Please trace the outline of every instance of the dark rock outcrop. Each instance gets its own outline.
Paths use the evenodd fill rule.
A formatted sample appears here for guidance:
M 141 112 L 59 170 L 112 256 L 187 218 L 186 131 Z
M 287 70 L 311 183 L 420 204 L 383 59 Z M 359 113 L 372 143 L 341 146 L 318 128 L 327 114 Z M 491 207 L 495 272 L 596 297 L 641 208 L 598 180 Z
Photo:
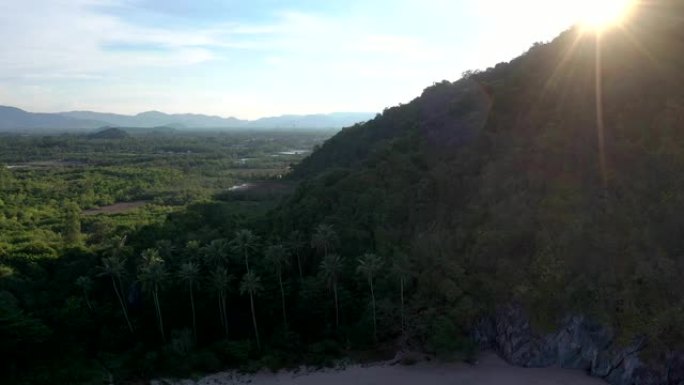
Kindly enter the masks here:
M 493 317 L 482 319 L 474 328 L 473 337 L 481 348 L 496 350 L 500 356 L 512 364 L 527 367 L 544 367 L 556 365 L 565 368 L 585 370 L 590 375 L 602 378 L 612 385 L 684 385 L 684 354 L 669 354 L 664 361 L 658 364 L 647 364 L 638 356 L 647 341 L 639 339 L 627 346 L 617 344 L 612 330 L 580 315 L 567 317 L 555 331 L 546 334 L 535 332 L 522 306 L 508 305 L 498 309 Z

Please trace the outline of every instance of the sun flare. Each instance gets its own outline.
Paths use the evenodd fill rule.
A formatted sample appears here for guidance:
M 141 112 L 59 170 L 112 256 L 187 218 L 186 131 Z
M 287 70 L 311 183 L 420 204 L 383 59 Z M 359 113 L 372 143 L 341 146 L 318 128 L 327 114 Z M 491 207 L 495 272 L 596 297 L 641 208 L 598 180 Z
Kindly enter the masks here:
M 585 27 L 596 30 L 603 30 L 621 23 L 629 14 L 635 5 L 636 0 L 582 0 L 577 2 L 578 11 L 580 18 L 580 23 Z

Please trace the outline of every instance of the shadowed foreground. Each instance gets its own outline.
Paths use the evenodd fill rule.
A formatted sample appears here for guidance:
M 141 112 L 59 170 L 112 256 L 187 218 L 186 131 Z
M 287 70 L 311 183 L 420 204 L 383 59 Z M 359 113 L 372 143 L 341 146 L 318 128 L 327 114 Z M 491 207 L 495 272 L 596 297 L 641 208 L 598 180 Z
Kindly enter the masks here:
M 352 366 L 345 369 L 295 373 L 291 372 L 267 373 L 259 373 L 255 375 L 242 375 L 231 372 L 220 373 L 205 377 L 197 382 L 186 380 L 174 382 L 152 381 L 154 385 L 167 383 L 209 385 L 258 384 L 263 385 L 279 384 L 290 385 L 317 385 L 321 384 L 334 385 L 378 385 L 383 384 L 406 385 L 420 385 L 424 384 L 439 385 L 563 385 L 600 385 L 606 382 L 588 376 L 581 371 L 556 368 L 522 368 L 509 365 L 493 353 L 485 353 L 477 365 L 456 364 L 422 363 L 411 366 L 380 364 L 373 366 Z

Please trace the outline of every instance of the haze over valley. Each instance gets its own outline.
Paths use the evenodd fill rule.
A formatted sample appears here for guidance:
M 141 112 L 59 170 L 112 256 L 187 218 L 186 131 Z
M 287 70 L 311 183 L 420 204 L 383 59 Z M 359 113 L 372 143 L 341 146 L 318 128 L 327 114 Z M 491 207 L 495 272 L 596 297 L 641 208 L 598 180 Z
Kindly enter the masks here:
M 167 114 L 156 111 L 149 111 L 133 115 L 125 115 L 84 111 L 76 111 L 57 113 L 33 113 L 12 107 L 0 106 L 0 132 L 30 133 L 37 130 L 43 133 L 73 131 L 85 129 L 95 129 L 109 126 L 138 128 L 167 127 L 185 130 L 200 129 L 313 129 L 322 129 L 340 128 L 366 121 L 373 117 L 374 113 L 349 113 L 341 112 L 325 114 L 305 115 L 286 115 L 275 117 L 267 117 L 254 120 L 242 120 L 235 118 L 227 118 L 197 114 Z
M 10 0 L 0 2 L 0 113 L 0 357 L 0 383 L 12 385 L 65 384 L 466 384 L 549 384 L 684 385 L 684 0 L 612 0 L 312 1 Z

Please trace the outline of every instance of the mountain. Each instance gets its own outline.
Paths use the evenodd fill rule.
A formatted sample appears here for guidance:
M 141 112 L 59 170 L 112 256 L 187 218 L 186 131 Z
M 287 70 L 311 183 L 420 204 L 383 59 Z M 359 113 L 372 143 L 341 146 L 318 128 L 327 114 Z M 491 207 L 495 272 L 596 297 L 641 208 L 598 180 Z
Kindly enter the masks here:
M 684 236 L 684 71 L 684 4 L 679 0 L 644 1 L 624 26 L 597 33 L 575 26 L 547 44 L 535 44 L 522 56 L 480 72 L 471 72 L 455 82 L 445 81 L 432 85 L 410 103 L 388 109 L 370 121 L 343 129 L 295 167 L 291 177 L 300 183 L 296 192 L 270 215 L 271 232 L 283 237 L 291 228 L 310 235 L 323 222 L 338 233 L 335 252 L 342 256 L 359 256 L 370 251 L 385 257 L 388 265 L 407 255 L 413 296 L 408 305 L 414 341 L 448 341 L 463 347 L 474 328 L 491 337 L 478 342 L 502 352 L 511 362 L 531 366 L 572 363 L 616 384 L 668 383 L 667 374 L 683 368 L 670 357 L 684 357 Z M 576 329 L 558 329 L 565 321 L 579 319 L 590 330 L 607 330 L 574 341 Z M 502 327 L 489 321 L 507 317 L 501 306 L 516 304 L 515 326 Z M 544 339 L 557 329 L 559 340 Z M 605 371 L 591 356 L 607 362 Z M 564 360 L 566 351 L 577 355 Z
M 113 127 L 111 128 L 106 128 L 96 132 L 88 135 L 88 138 L 93 139 L 124 139 L 130 136 L 125 130 L 118 128 Z
M 264 118 L 251 121 L 238 119 L 233 117 L 225 118 L 221 117 L 195 114 L 167 114 L 156 111 L 143 112 L 136 115 L 125 115 L 84 111 L 77 111 L 58 113 L 32 113 L 13 107 L 0 106 L 0 131 L 7 131 L 26 132 L 26 130 L 39 130 L 44 133 L 54 129 L 65 130 L 94 129 L 105 126 L 150 128 L 157 127 L 172 127 L 180 129 L 258 128 L 263 129 L 298 128 L 308 129 L 321 128 L 340 128 L 370 119 L 374 115 L 370 113 L 339 113 L 308 115 L 288 115 Z
M 338 113 L 305 115 L 285 115 L 274 117 L 267 117 L 245 123 L 248 127 L 261 128 L 338 128 L 350 126 L 357 123 L 366 121 L 372 118 L 375 114 L 370 113 L 346 112 L 336 112 Z
M 87 129 L 106 125 L 106 123 L 89 119 L 78 119 L 67 116 L 62 116 L 57 114 L 43 113 L 30 113 L 14 107 L 0 106 L 0 131 L 12 131 L 23 132 L 23 129 L 29 128 L 36 129 L 52 129 L 67 130 Z
M 151 111 L 140 113 L 136 115 L 125 115 L 105 113 L 100 113 L 88 111 L 74 111 L 61 113 L 59 115 L 77 119 L 103 121 L 110 125 L 125 127 L 142 127 L 147 128 L 163 126 L 183 126 L 191 128 L 237 128 L 245 126 L 246 122 L 235 118 L 224 118 L 216 116 L 212 116 L 193 114 L 167 114 L 156 111 Z

